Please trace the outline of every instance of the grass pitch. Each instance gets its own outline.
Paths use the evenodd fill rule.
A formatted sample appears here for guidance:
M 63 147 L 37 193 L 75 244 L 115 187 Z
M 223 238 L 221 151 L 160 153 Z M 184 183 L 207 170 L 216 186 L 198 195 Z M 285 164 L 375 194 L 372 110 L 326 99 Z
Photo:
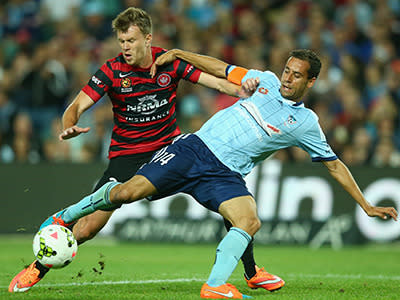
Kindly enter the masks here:
M 50 271 L 40 283 L 27 293 L 10 294 L 7 290 L 8 285 L 13 276 L 33 260 L 31 246 L 32 236 L 17 237 L 0 236 L 0 299 L 30 299 L 41 300 L 66 299 L 70 300 L 107 299 L 115 300 L 126 299 L 200 299 L 199 293 L 202 284 L 207 278 L 214 260 L 216 245 L 192 245 L 159 243 L 147 244 L 121 243 L 97 238 L 79 247 L 77 257 L 71 265 L 63 269 Z M 240 263 L 228 282 L 236 285 L 240 291 L 257 299 L 400 299 L 400 244 L 389 244 L 346 248 L 337 251 L 327 248 L 312 250 L 307 247 L 267 246 L 255 245 L 256 262 L 272 273 L 279 275 L 287 282 L 281 290 L 271 293 L 260 289 L 250 290 L 243 279 L 243 269 Z

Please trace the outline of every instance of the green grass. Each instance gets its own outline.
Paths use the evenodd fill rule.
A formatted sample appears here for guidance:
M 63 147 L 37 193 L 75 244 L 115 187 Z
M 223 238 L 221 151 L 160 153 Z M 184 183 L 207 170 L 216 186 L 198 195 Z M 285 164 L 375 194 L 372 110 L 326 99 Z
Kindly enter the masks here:
M 75 261 L 65 269 L 50 271 L 42 281 L 28 293 L 11 294 L 7 292 L 9 281 L 25 265 L 30 263 L 33 258 L 31 247 L 31 237 L 14 237 L 0 236 L 0 299 L 52 299 L 84 300 L 93 299 L 108 299 L 112 300 L 127 299 L 200 299 L 199 292 L 202 284 L 207 278 L 213 262 L 216 245 L 199 245 L 165 244 L 158 243 L 150 244 L 119 243 L 109 240 L 98 238 L 81 246 Z M 346 248 L 336 251 L 327 248 L 312 250 L 306 247 L 256 246 L 255 250 L 257 262 L 271 272 L 281 276 L 286 282 L 286 286 L 277 292 L 271 293 L 264 290 L 250 290 L 242 278 L 243 267 L 240 263 L 228 282 L 235 284 L 240 291 L 257 299 L 350 299 L 400 299 L 399 285 L 400 281 L 400 246 L 395 244 Z M 100 269 L 104 261 L 104 270 Z

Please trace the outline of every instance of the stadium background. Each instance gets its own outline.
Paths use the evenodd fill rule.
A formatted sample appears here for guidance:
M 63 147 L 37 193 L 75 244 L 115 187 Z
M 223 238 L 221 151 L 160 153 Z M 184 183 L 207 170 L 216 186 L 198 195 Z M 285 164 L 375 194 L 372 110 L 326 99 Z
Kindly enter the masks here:
M 89 133 L 67 142 L 58 142 L 63 110 L 102 63 L 118 53 L 118 47 L 110 25 L 111 20 L 126 7 L 135 6 L 146 9 L 153 18 L 153 44 L 169 49 L 180 48 L 217 57 L 230 63 L 263 70 L 268 69 L 280 74 L 289 51 L 295 48 L 312 48 L 322 57 L 323 67 L 317 83 L 304 100 L 320 117 L 320 122 L 334 150 L 359 178 L 362 190 L 377 186 L 378 194 L 374 199 L 395 205 L 400 208 L 400 54 L 400 3 L 395 0 L 371 1 L 346 0 L 318 1 L 178 0 L 174 1 L 152 0 L 129 0 L 123 1 L 101 0 L 11 0 L 0 3 L 0 186 L 5 209 L 1 210 L 1 233 L 34 232 L 38 223 L 51 212 L 76 200 L 88 192 L 104 168 L 112 124 L 111 105 L 106 99 L 84 114 L 80 124 L 92 128 Z M 343 242 L 360 242 L 371 238 L 360 232 L 354 203 L 330 181 L 324 168 L 311 163 L 307 154 L 300 149 L 294 148 L 276 153 L 273 162 L 255 170 L 248 179 L 260 201 L 269 201 L 270 189 L 264 194 L 261 190 L 275 187 L 276 195 L 264 207 L 275 205 L 272 215 L 263 214 L 266 241 L 298 243 L 306 230 L 314 233 L 301 241 L 309 244 L 316 236 L 331 232 L 324 241 L 338 247 Z M 146 217 L 148 226 L 156 226 L 160 218 L 169 221 L 158 226 L 180 226 L 189 219 L 203 224 L 216 218 L 178 197 L 164 203 L 171 204 L 162 211 L 141 203 L 115 217 L 119 236 L 140 241 L 144 237 L 131 237 L 139 218 Z M 179 90 L 178 122 L 183 131 L 191 132 L 199 128 L 203 122 L 218 110 L 231 104 L 236 99 L 183 81 Z M 301 195 L 298 213 L 289 217 L 280 214 L 280 207 L 291 189 Z M 392 232 L 384 241 L 400 240 L 400 229 L 396 223 L 374 221 L 380 231 L 372 234 L 379 235 L 383 232 Z M 301 179 L 315 187 L 315 192 L 303 193 L 283 183 Z M 332 213 L 319 215 L 318 204 L 329 195 L 334 201 Z M 341 224 L 348 231 L 330 232 Z M 108 227 L 103 233 L 111 233 L 116 228 Z M 169 239 L 149 234 L 149 238 Z M 313 222 L 304 226 L 306 218 Z M 281 239 L 271 238 L 273 233 Z

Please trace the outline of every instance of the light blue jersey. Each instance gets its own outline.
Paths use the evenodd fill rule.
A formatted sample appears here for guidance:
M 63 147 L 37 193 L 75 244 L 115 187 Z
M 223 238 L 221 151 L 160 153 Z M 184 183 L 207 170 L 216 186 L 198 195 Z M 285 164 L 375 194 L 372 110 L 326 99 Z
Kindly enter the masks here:
M 245 176 L 253 169 L 256 164 L 262 161 L 279 149 L 295 146 L 299 147 L 309 153 L 313 161 L 326 161 L 338 159 L 327 142 L 324 134 L 319 124 L 317 115 L 301 103 L 293 102 L 282 97 L 279 90 L 281 85 L 280 81 L 275 74 L 269 71 L 262 72 L 255 70 L 249 70 L 242 80 L 242 82 L 249 78 L 260 78 L 260 83 L 256 92 L 250 97 L 246 99 L 241 99 L 233 105 L 217 113 L 203 125 L 201 129 L 195 133 L 209 148 L 221 162 L 231 169 Z

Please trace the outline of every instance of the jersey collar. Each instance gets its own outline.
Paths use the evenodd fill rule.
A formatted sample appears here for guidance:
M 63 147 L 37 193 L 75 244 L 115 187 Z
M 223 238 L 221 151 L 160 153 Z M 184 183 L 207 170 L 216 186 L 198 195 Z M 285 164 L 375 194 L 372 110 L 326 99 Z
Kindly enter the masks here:
M 303 101 L 297 102 L 283 98 L 283 102 L 284 102 L 290 105 L 295 106 L 300 106 L 304 107 L 304 105 Z

